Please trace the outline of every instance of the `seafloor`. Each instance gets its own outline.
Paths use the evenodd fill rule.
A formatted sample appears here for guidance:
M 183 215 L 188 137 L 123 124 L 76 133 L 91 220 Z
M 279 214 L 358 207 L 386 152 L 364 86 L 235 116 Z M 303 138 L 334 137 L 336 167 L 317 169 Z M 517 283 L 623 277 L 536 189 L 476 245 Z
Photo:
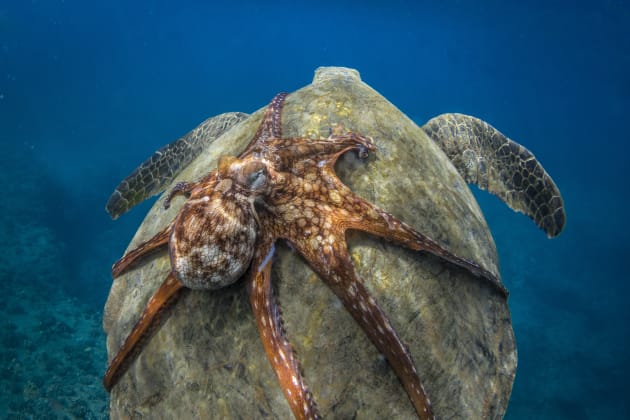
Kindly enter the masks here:
M 0 309 L 0 419 L 85 419 L 108 418 L 108 397 L 101 384 L 102 370 L 106 362 L 105 337 L 101 324 L 102 312 L 85 301 L 69 294 L 69 278 L 74 278 L 67 262 L 72 257 L 68 252 L 71 247 L 48 219 L 54 200 L 64 197 L 46 179 L 46 172 L 26 160 L 26 155 L 5 148 L 0 155 L 0 164 L 5 170 L 0 172 L 0 184 L 4 186 L 5 199 L 0 201 L 0 236 L 3 242 L 0 257 L 0 294 L 5 299 Z
M 107 356 L 103 347 L 104 335 L 101 326 L 101 314 L 56 289 L 54 285 L 30 284 L 26 282 L 4 282 L 0 283 L 0 294 L 12 297 L 0 309 L 0 323 L 2 331 L 0 357 L 1 370 L 0 385 L 3 391 L 0 395 L 0 417 L 7 419 L 99 419 L 108 417 L 108 401 L 107 394 L 101 385 L 102 369 Z

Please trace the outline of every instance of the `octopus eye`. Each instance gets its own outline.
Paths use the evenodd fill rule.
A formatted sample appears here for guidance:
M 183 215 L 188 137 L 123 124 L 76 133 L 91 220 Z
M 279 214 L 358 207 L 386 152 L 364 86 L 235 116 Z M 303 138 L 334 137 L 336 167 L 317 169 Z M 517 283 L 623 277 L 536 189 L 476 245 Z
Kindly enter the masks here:
M 266 168 L 262 168 L 249 174 L 246 181 L 246 185 L 253 190 L 258 190 L 262 188 L 266 185 L 267 181 L 267 173 Z
M 239 161 L 234 167 L 235 177 L 234 179 L 239 186 L 252 192 L 259 192 L 265 189 L 269 182 L 269 171 L 265 162 L 258 159 L 254 159 L 240 163 Z

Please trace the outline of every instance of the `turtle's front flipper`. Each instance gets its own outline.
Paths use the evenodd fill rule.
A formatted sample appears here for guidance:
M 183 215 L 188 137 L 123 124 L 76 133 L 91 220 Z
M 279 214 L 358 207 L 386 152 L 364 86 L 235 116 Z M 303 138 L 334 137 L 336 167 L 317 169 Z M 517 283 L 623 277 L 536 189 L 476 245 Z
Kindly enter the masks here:
M 480 188 L 499 196 L 511 209 L 527 214 L 550 238 L 558 235 L 564 227 L 565 215 L 562 197 L 555 183 L 535 157 L 529 150 L 508 138 L 489 124 L 470 116 L 452 113 L 440 115 L 427 122 L 422 128 L 443 149 L 467 183 L 477 184 Z
M 222 134 L 241 121 L 248 117 L 246 113 L 230 112 L 209 118 L 187 134 L 175 141 L 162 147 L 146 160 L 118 185 L 107 202 L 106 210 L 114 220 L 137 204 L 150 197 L 163 191 L 181 170 L 185 167 L 211 143 Z

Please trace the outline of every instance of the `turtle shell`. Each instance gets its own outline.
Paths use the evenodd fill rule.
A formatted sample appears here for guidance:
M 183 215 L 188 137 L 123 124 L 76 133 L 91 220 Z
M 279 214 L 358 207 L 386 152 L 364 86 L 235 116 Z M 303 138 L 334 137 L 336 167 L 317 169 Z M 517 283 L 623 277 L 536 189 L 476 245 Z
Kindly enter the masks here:
M 518 360 L 508 303 L 488 282 L 431 255 L 411 251 L 362 233 L 348 232 L 349 251 L 361 276 L 409 349 L 438 418 L 501 418 L 506 410 Z M 335 166 L 340 179 L 361 197 L 396 216 L 458 255 L 474 261 L 499 277 L 495 245 L 483 216 L 465 181 L 438 145 L 408 117 L 360 79 L 358 71 L 342 68 L 319 68 L 311 84 L 288 95 L 282 114 L 283 137 L 327 137 L 335 126 L 373 137 L 378 149 L 365 161 L 348 152 Z M 215 291 L 188 291 L 167 313 L 164 321 L 111 392 L 111 418 L 291 418 L 291 412 L 264 352 L 243 282 Z M 286 333 L 298 355 L 308 384 L 324 418 L 370 418 L 409 419 L 416 413 L 396 375 L 333 293 L 294 251 L 279 241 L 272 273 L 276 296 L 282 309 Z M 105 309 L 104 324 L 110 358 L 114 355 L 140 315 L 148 299 L 171 270 L 167 252 L 150 257 L 114 281 Z M 172 181 L 195 181 L 216 167 L 219 156 L 240 154 L 254 134 L 265 111 L 261 109 L 220 136 L 196 158 Z M 162 197 L 156 201 L 128 247 L 132 249 L 164 228 L 174 218 L 186 199 L 178 195 L 165 211 Z

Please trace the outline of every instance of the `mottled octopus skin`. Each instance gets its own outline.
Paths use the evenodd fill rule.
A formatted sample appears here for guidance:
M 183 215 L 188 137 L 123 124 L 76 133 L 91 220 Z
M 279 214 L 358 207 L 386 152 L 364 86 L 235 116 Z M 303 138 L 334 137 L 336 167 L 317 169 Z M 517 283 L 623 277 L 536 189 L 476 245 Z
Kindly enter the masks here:
M 345 235 L 348 229 L 367 232 L 414 250 L 429 252 L 486 280 L 502 295 L 508 295 L 495 276 L 475 263 L 456 256 L 390 214 L 361 199 L 339 180 L 333 166 L 340 155 L 356 149 L 360 158 L 367 158 L 367 151 L 376 151 L 372 140 L 357 133 L 333 134 L 325 139 L 281 138 L 281 112 L 286 94 L 279 94 L 273 99 L 257 132 L 243 153 L 236 158 L 223 158 L 218 167 L 196 183 L 182 183 L 172 192 L 188 195 L 188 202 L 168 227 L 121 258 L 113 267 L 114 278 L 151 253 L 168 246 L 172 271 L 147 304 L 143 313 L 107 370 L 104 379 L 106 389 L 111 390 L 157 326 L 165 308 L 174 302 L 184 288 L 215 289 L 236 281 L 243 273 L 257 325 L 266 354 L 276 373 L 280 385 L 295 417 L 299 419 L 320 418 L 316 403 L 302 375 L 299 362 L 284 330 L 279 308 L 272 292 L 270 269 L 273 262 L 274 242 L 284 239 L 305 259 L 337 296 L 393 368 L 421 419 L 433 418 L 432 408 L 411 356 L 384 313 L 365 287 L 348 253 Z M 213 251 L 203 254 L 204 247 L 213 247 Z

